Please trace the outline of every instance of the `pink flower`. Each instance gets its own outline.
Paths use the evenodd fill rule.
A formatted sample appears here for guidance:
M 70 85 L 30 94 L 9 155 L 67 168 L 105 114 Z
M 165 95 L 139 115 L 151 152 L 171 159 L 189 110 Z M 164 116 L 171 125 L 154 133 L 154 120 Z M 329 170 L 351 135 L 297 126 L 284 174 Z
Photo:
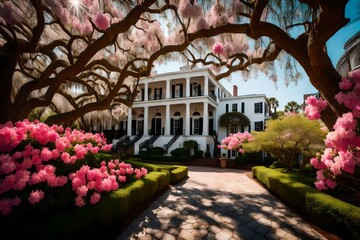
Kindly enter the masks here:
M 82 197 L 86 196 L 86 195 L 88 191 L 88 190 L 87 186 L 83 185 L 84 186 L 81 186 L 78 188 L 76 190 L 77 195 Z
M 107 15 L 100 13 L 98 13 L 95 18 L 95 22 L 94 20 L 96 26 L 101 30 L 106 30 L 110 25 L 110 21 Z
M 75 198 L 75 205 L 79 207 L 83 207 L 85 204 L 85 203 L 84 199 L 80 196 L 79 196 Z
M 315 186 L 319 191 L 326 190 L 329 188 L 326 186 L 324 181 L 319 181 L 315 183 Z
M 101 197 L 101 195 L 99 193 L 95 192 L 90 198 L 90 204 L 95 204 L 100 201 Z
M 51 159 L 52 159 L 52 151 L 45 147 L 44 147 L 41 152 L 41 157 L 43 161 L 47 161 Z
M 223 53 L 224 49 L 224 48 L 223 44 L 219 43 L 218 43 L 214 44 L 214 45 L 212 50 L 214 54 L 218 55 Z
M 43 199 L 44 197 L 44 192 L 41 190 L 35 190 L 37 191 L 32 191 L 29 196 L 28 198 L 29 202 L 33 205 L 37 203 Z

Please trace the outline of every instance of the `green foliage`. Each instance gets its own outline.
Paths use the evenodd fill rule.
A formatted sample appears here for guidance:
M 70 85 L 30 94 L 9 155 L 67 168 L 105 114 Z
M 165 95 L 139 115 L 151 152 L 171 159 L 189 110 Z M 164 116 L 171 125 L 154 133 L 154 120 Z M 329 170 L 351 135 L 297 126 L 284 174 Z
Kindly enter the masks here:
M 267 166 L 271 166 L 276 160 L 276 158 L 271 157 L 268 157 L 264 158 L 264 165 Z
M 254 139 L 252 142 L 243 144 L 243 148 L 247 151 L 256 151 L 263 150 L 270 153 L 285 165 L 290 170 L 291 170 L 295 161 L 297 156 L 302 153 L 308 157 L 313 156 L 318 149 L 323 147 L 323 140 L 325 137 L 325 133 L 321 129 L 320 123 L 317 121 L 311 121 L 304 117 L 297 115 L 293 116 L 287 116 L 282 119 L 270 120 L 267 123 L 267 129 L 263 132 L 252 132 Z
M 163 148 L 161 147 L 156 147 L 149 149 L 147 152 L 147 154 L 152 155 L 164 155 L 165 152 Z
M 211 153 L 209 152 L 205 152 L 205 157 L 211 157 Z
M 177 183 L 183 179 L 188 176 L 188 168 L 185 166 L 176 166 L 178 167 L 171 171 L 171 175 L 170 184 L 173 184 Z
M 288 166 L 286 165 L 280 161 L 274 161 L 270 167 L 271 168 L 285 168 Z
M 245 114 L 238 112 L 229 112 L 221 115 L 219 119 L 219 125 L 228 129 L 230 125 L 235 125 L 239 127 L 244 127 L 249 125 L 250 124 L 250 120 L 249 119 Z
M 198 150 L 198 145 L 197 141 L 193 140 L 187 140 L 189 141 L 184 141 L 183 143 L 183 147 L 188 149 L 191 150 L 189 149 L 194 149 L 195 152 L 199 151 Z
M 301 182 L 304 181 L 308 181 L 306 177 L 292 173 L 293 174 L 287 174 L 283 173 L 279 170 L 274 170 L 264 167 L 254 167 L 252 170 L 255 177 L 268 188 L 281 196 L 284 200 L 300 209 L 316 219 L 319 224 L 332 230 L 335 232 L 344 234 L 346 239 L 350 238 L 359 239 L 360 237 L 360 208 L 347 203 L 319 191 Z
M 204 153 L 205 152 L 201 150 L 197 150 L 199 151 L 196 151 L 194 156 L 199 158 L 203 157 Z
M 171 155 L 175 157 L 176 159 L 181 156 L 190 156 L 190 152 L 189 149 L 185 148 L 178 148 L 174 149 L 172 152 L 171 150 Z
M 238 156 L 235 158 L 236 164 L 241 165 L 245 165 L 248 161 L 248 156 L 245 154 L 241 154 L 243 155 Z

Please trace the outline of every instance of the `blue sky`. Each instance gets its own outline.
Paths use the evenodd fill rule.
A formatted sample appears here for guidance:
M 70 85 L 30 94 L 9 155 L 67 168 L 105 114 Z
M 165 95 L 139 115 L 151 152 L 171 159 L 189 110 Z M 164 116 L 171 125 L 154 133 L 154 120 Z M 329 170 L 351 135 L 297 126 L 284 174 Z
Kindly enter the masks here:
M 307 76 L 302 68 L 298 66 L 299 71 L 303 73 L 301 78 L 296 84 L 292 82 L 287 88 L 285 85 L 283 69 L 277 69 L 278 79 L 278 84 L 276 85 L 263 74 L 259 73 L 257 77 L 253 77 L 246 81 L 243 80 L 240 73 L 236 73 L 232 74 L 231 78 L 219 81 L 232 93 L 232 85 L 238 85 L 238 95 L 253 94 L 266 94 L 267 97 L 276 97 L 279 101 L 279 110 L 283 110 L 284 106 L 290 101 L 297 101 L 300 105 L 303 101 L 303 95 L 318 92 L 311 84 Z M 360 20 L 355 18 L 360 18 L 360 5 L 359 0 L 350 0 L 346 9 L 346 17 L 350 18 L 350 23 L 346 26 L 338 31 L 327 43 L 327 47 L 329 55 L 335 67 L 338 60 L 344 53 L 343 46 L 347 40 L 360 30 Z M 156 67 L 157 72 L 160 73 L 175 71 L 179 71 L 180 64 L 177 62 L 170 62 Z

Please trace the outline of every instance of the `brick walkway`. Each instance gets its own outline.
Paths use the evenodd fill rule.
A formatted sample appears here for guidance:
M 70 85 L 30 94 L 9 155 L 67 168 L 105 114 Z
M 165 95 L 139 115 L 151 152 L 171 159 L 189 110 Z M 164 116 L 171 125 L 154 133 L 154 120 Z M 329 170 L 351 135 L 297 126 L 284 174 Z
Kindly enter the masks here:
M 223 169 L 189 166 L 189 179 L 179 184 L 174 186 L 157 200 L 124 231 L 117 239 L 121 240 L 134 239 L 146 240 L 159 239 L 169 240 L 182 239 L 188 240 L 197 239 L 218 239 L 222 240 L 235 239 L 312 239 L 325 239 L 308 224 L 246 175 L 247 171 L 231 169 Z

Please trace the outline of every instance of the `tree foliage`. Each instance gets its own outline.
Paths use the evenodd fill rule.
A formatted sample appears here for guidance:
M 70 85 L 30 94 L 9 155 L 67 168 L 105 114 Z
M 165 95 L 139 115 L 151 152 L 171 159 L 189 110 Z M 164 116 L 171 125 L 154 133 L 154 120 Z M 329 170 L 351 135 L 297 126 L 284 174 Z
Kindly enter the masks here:
M 249 125 L 250 124 L 250 120 L 249 119 L 245 114 L 238 112 L 229 112 L 221 115 L 219 119 L 219 125 L 222 127 L 226 127 L 224 128 L 229 129 L 231 125 L 235 125 L 238 127 L 244 127 Z
M 245 76 L 251 70 L 261 70 L 268 74 L 270 79 L 277 81 L 276 72 L 273 63 L 276 59 L 280 59 L 285 67 L 287 80 L 296 80 L 299 76 L 293 68 L 295 60 L 303 67 L 312 84 L 329 103 L 330 108 L 322 116 L 330 128 L 337 118 L 346 110 L 333 99 L 339 90 L 338 83 L 341 79 L 332 64 L 325 49 L 325 43 L 333 34 L 349 22 L 344 16 L 347 0 L 278 0 L 274 1 L 260 0 L 203 1 L 201 7 L 196 1 L 182 0 L 173 0 L 117 1 L 113 0 L 99 1 L 80 0 L 81 5 L 74 5 L 75 1 L 65 0 L 7 0 L 0 3 L 0 73 L 2 77 L 2 86 L 0 90 L 0 108 L 4 112 L 0 117 L 0 122 L 25 118 L 34 108 L 49 107 L 58 114 L 47 118 L 48 123 L 59 123 L 76 120 L 91 111 L 111 109 L 124 105 L 131 106 L 136 94 L 137 80 L 143 76 L 150 76 L 154 61 L 163 61 L 169 58 L 181 58 L 194 65 L 212 66 L 213 70 L 219 70 L 216 77 L 218 80 L 228 76 L 235 71 L 244 71 Z
M 300 153 L 308 157 L 314 156 L 317 150 L 323 148 L 324 144 L 325 132 L 321 130 L 320 122 L 316 121 L 311 121 L 304 117 L 298 115 L 290 116 L 285 116 L 283 119 L 269 120 L 266 125 L 267 126 L 264 132 L 252 132 L 254 140 L 251 142 L 243 145 L 244 150 L 257 151 L 262 150 L 270 153 L 287 166 L 288 169 L 291 170 L 294 162 Z
M 288 102 L 284 109 L 285 113 L 299 113 L 300 109 L 300 105 L 295 101 L 292 101 Z

